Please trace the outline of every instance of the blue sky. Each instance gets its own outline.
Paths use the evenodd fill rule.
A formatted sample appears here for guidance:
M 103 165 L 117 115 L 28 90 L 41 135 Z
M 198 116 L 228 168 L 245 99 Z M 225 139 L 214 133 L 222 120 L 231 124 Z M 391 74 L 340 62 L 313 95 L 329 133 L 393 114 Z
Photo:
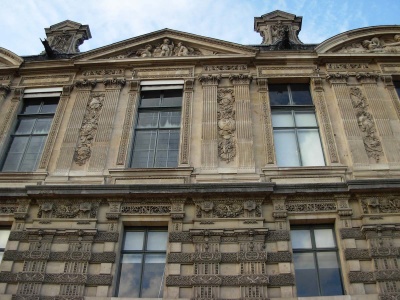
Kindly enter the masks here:
M 67 19 L 90 26 L 92 37 L 80 47 L 81 52 L 86 51 L 140 35 L 166 28 L 187 32 L 242 44 L 260 44 L 262 39 L 253 29 L 254 17 L 279 9 L 303 17 L 303 24 L 299 37 L 305 43 L 319 43 L 339 33 L 357 28 L 379 25 L 400 25 L 400 0 L 232 0 L 0 0 L 0 24 L 2 31 L 0 46 L 20 55 L 36 55 L 44 49 L 38 38 L 46 38 L 44 28 Z

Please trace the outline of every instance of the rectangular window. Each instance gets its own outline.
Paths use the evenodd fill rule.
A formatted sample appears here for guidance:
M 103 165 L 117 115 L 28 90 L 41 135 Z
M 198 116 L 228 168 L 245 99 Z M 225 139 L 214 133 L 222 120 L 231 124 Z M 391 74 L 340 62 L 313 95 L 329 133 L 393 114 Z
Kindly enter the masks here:
M 165 89 L 161 90 L 142 90 L 141 97 L 139 105 L 137 122 L 135 131 L 131 164 L 131 168 L 166 168 L 178 166 L 178 160 L 180 133 L 182 98 L 182 89 Z
M 168 233 L 166 228 L 159 229 L 155 228 L 145 228 L 141 229 L 129 229 L 125 231 L 121 259 L 119 274 L 119 281 L 117 297 L 148 298 L 162 298 L 163 294 L 164 276 Z
M 334 229 L 330 226 L 291 226 L 291 238 L 295 271 L 297 294 L 298 297 L 321 296 L 343 295 L 343 291 L 340 268 L 339 269 L 338 251 L 334 234 Z
M 396 90 L 399 97 L 400 99 L 400 81 L 394 81 L 394 85 Z
M 36 169 L 39 161 L 49 132 L 59 99 L 59 93 L 28 94 L 24 95 L 22 110 L 19 114 L 14 132 L 10 135 L 10 141 L 3 160 L 1 168 L 3 172 L 30 172 Z
M 283 167 L 306 166 L 321 166 L 325 165 L 317 121 L 311 95 L 307 84 L 274 84 L 269 86 L 269 92 L 272 114 L 272 121 L 277 165 Z
M 0 228 L 0 262 L 1 262 L 3 257 L 7 242 L 10 234 L 10 230 L 7 228 Z

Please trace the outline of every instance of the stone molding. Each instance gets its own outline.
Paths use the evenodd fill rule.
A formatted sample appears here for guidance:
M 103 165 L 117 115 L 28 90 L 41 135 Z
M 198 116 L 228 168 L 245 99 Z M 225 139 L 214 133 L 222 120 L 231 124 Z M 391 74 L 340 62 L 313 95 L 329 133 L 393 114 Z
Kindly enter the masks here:
M 206 74 L 204 75 L 200 75 L 198 78 L 199 82 L 204 86 L 209 85 L 218 85 L 218 84 L 221 79 L 222 78 L 220 74 Z
M 82 80 L 78 80 L 74 82 L 74 87 L 80 90 L 91 90 L 97 85 L 97 81 L 96 80 L 84 79 Z
M 126 82 L 125 78 L 109 78 L 103 80 L 103 83 L 106 89 L 121 89 L 124 85 L 125 87 Z

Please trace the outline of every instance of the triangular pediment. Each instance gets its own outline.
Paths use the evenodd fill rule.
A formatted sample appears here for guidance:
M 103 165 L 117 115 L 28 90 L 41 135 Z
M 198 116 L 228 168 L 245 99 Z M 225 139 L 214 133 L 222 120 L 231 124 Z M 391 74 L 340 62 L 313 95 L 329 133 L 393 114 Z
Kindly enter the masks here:
M 82 25 L 82 24 L 69 20 L 66 20 L 61 22 L 60 22 L 49 27 L 51 28 L 48 28 L 52 31 L 75 30 L 79 29 Z
M 0 68 L 7 68 L 14 67 L 18 67 L 22 64 L 23 60 L 23 59 L 14 53 L 4 48 L 0 47 Z
M 335 36 L 323 42 L 314 49 L 320 54 L 328 53 L 337 54 L 365 54 L 369 55 L 384 54 L 400 54 L 400 25 L 394 25 L 392 26 L 380 26 L 368 27 L 349 31 Z
M 224 41 L 169 29 L 165 29 L 133 38 L 86 52 L 76 56 L 74 60 L 84 61 L 88 60 L 107 59 L 119 60 L 124 59 L 164 59 L 182 57 L 196 57 L 207 56 L 230 55 L 246 55 L 244 54 L 254 55 L 258 50 L 254 48 Z
M 275 11 L 262 15 L 261 18 L 265 20 L 292 20 L 296 18 L 296 15 L 279 10 L 275 10 Z

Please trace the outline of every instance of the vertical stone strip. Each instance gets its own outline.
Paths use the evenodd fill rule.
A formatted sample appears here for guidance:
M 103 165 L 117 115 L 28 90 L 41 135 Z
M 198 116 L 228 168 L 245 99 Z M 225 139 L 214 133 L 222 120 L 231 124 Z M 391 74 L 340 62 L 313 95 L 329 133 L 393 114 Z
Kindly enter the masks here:
M 217 89 L 221 76 L 219 75 L 203 75 L 198 78 L 203 87 L 203 107 L 202 124 L 201 159 L 202 169 L 216 169 L 218 166 L 218 148 L 217 115 L 217 111 L 218 107 L 217 102 Z
M 268 80 L 265 78 L 258 78 L 257 80 L 259 95 L 259 99 L 262 104 L 263 126 L 262 125 L 263 141 L 263 145 L 265 153 L 265 165 L 270 164 L 275 164 L 275 157 L 273 141 L 273 132 L 271 114 L 270 103 L 268 89 Z
M 75 82 L 75 87 L 78 91 L 72 111 L 65 133 L 62 145 L 61 144 L 60 154 L 57 162 L 56 167 L 55 173 L 62 174 L 66 175 L 71 165 L 73 158 L 77 140 L 79 135 L 79 131 L 81 127 L 83 118 L 85 114 L 86 110 L 86 106 L 90 96 L 92 88 L 94 88 L 97 82 L 88 80 L 84 80 Z
M 107 160 L 107 155 L 110 144 L 111 136 L 117 108 L 120 92 L 122 88 L 126 83 L 125 79 L 118 79 L 114 78 L 104 80 L 104 84 L 106 89 L 105 98 L 99 120 L 97 132 L 95 137 L 92 149 L 92 155 L 89 162 L 89 166 L 88 171 L 91 172 L 101 171 L 105 168 Z
M 350 98 L 347 82 L 349 75 L 346 73 L 337 73 L 335 74 L 328 74 L 326 78 L 330 83 L 332 87 L 336 97 L 341 117 L 343 124 L 344 130 L 348 144 L 349 151 L 354 164 L 363 165 L 369 165 L 369 159 L 365 150 L 364 145 L 363 138 L 360 129 L 358 125 L 356 114 L 353 107 L 352 102 Z
M 385 104 L 385 98 L 378 90 L 377 80 L 380 78 L 377 74 L 363 73 L 358 73 L 357 78 L 363 85 L 370 108 L 373 113 L 374 121 L 376 125 L 377 132 L 382 142 L 383 151 L 388 162 L 391 163 L 400 163 L 400 154 L 399 149 L 400 145 L 400 141 L 393 132 L 391 125 L 390 113 L 388 112 L 389 103 Z
M 234 91 L 236 107 L 236 122 L 238 153 L 238 168 L 240 169 L 254 172 L 255 168 L 253 149 L 253 139 L 252 126 L 251 113 L 250 90 L 250 84 L 253 79 L 251 75 L 240 74 L 236 75 L 232 74 L 229 78 L 234 87 Z
M 0 84 L 0 109 L 1 107 L 3 103 L 3 102 L 10 91 L 10 86 L 5 84 Z
M 331 163 L 339 163 L 338 153 L 337 150 L 332 127 L 327 108 L 326 101 L 324 94 L 324 91 L 322 85 L 322 78 L 316 77 L 311 80 L 314 103 L 316 108 L 317 115 L 318 114 L 322 131 L 322 138 L 325 139 L 325 143 L 328 149 L 327 150 L 329 157 Z
M 183 94 L 182 112 L 182 116 L 180 140 L 180 155 L 179 166 L 189 166 L 190 164 L 189 160 L 190 156 L 191 118 L 192 120 L 192 106 L 194 90 L 194 79 L 186 79 L 185 82 Z
M 386 75 L 385 76 L 381 76 L 382 81 L 383 81 L 386 88 L 389 94 L 391 99 L 397 115 L 400 120 L 400 101 L 399 96 L 398 96 L 394 86 L 392 76 Z
M 130 82 L 130 89 L 128 101 L 125 118 L 124 120 L 121 139 L 119 149 L 117 160 L 117 165 L 125 165 L 126 160 L 127 158 L 127 154 L 133 130 L 134 124 L 136 124 L 137 108 L 140 99 L 138 90 L 140 86 L 140 81 L 135 80 Z
M 65 112 L 65 109 L 71 93 L 73 89 L 73 85 L 63 86 L 63 90 L 52 123 L 47 139 L 41 158 L 39 165 L 39 169 L 43 170 L 43 172 L 47 168 L 50 158 L 59 129 L 62 118 Z
M 22 88 L 20 89 L 16 89 L 14 90 L 14 94 L 8 107 L 7 112 L 3 120 L 0 121 L 0 148 L 2 147 L 7 139 L 6 138 L 6 134 L 9 130 L 11 126 L 12 122 L 15 118 L 20 102 L 22 99 L 24 93 L 24 89 Z

